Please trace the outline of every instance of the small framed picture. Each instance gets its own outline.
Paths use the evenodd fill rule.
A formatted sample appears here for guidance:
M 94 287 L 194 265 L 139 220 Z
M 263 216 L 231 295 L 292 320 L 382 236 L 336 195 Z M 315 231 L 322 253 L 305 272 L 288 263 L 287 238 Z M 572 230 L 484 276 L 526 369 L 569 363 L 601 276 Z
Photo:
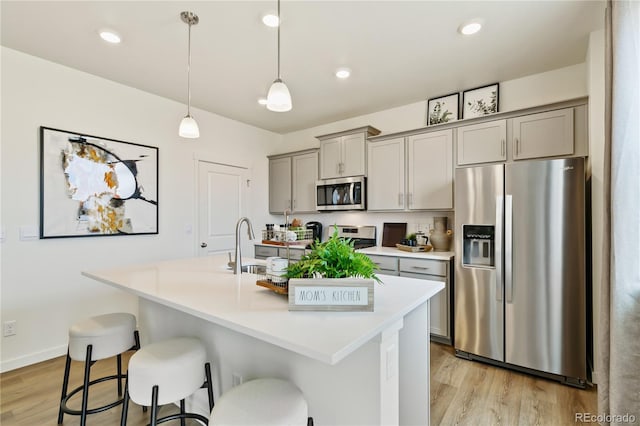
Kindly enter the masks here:
M 459 102 L 459 92 L 431 99 L 428 100 L 427 124 L 428 126 L 450 122 L 458 120 Z
M 499 98 L 499 83 L 489 85 L 463 91 L 463 109 L 462 118 L 467 119 L 492 114 L 498 112 Z

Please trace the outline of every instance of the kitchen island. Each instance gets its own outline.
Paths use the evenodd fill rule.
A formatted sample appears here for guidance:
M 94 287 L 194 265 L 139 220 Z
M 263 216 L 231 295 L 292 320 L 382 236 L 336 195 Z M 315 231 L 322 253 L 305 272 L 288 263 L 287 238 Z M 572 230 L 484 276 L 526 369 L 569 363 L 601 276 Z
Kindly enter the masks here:
M 287 298 L 256 285 L 256 274 L 233 275 L 226 267 L 226 256 L 210 256 L 83 272 L 86 276 L 139 296 L 138 321 L 143 344 L 175 336 L 195 336 L 205 341 L 212 366 L 215 392 L 218 396 L 240 382 L 259 377 L 277 377 L 289 379 L 302 390 L 309 405 L 309 413 L 318 425 L 359 425 L 390 424 L 427 425 L 429 421 L 429 299 L 443 289 L 443 283 L 382 275 L 383 284 L 375 286 L 375 312 L 311 312 L 289 311 Z M 197 395 L 189 403 L 191 409 L 206 413 L 206 396 Z

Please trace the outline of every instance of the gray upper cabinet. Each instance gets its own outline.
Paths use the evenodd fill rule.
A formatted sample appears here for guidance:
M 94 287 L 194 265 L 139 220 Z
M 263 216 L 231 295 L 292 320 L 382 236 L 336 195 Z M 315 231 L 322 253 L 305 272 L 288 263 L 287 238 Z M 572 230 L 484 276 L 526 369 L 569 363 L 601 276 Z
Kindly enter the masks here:
M 405 210 L 405 138 L 401 137 L 368 143 L 368 154 L 367 201 L 369 210 Z
M 506 161 L 507 157 L 507 121 L 503 119 L 465 126 L 460 127 L 456 129 L 457 133 L 456 143 L 457 151 L 457 165 L 463 165 Z
M 483 163 L 507 162 L 528 159 L 567 156 L 582 156 L 588 153 L 586 130 L 586 108 L 583 104 L 575 107 L 564 108 L 523 115 L 514 115 L 508 118 L 481 122 L 456 128 L 456 166 L 464 166 Z
M 292 186 L 292 210 L 295 212 L 312 212 L 316 211 L 315 193 L 316 192 L 315 185 L 318 178 L 318 151 L 305 154 L 292 156 L 292 173 L 293 177 Z
M 453 131 L 448 129 L 434 132 L 416 134 L 398 138 L 377 140 L 368 142 L 368 179 L 367 183 L 368 209 L 382 211 L 405 210 L 445 210 L 453 208 Z
M 370 126 L 364 127 L 327 135 L 317 136 L 320 141 L 320 179 L 327 179 L 354 176 L 366 175 L 366 141 L 367 137 L 379 134 L 380 131 Z
M 272 213 L 283 213 L 285 209 L 291 209 L 291 184 L 292 180 L 291 163 L 291 157 L 286 157 L 269 159 L 269 211 Z
M 315 197 L 315 184 L 318 178 L 318 149 L 274 156 L 269 156 L 269 212 L 273 214 L 282 214 L 286 208 L 297 213 L 316 212 Z
M 563 109 L 513 118 L 513 160 L 558 156 L 570 156 L 574 154 L 574 116 L 572 108 Z
M 408 136 L 407 141 L 407 197 L 406 204 L 410 210 L 436 210 L 453 209 L 453 131 L 450 129 L 433 132 Z

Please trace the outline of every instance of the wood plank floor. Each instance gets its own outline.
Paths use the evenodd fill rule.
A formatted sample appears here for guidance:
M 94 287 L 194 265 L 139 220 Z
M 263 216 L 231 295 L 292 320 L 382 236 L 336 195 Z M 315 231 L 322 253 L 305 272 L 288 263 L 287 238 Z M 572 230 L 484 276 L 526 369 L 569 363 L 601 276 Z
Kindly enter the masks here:
M 576 389 L 554 382 L 480 363 L 455 358 L 452 347 L 431 343 L 431 425 L 576 425 L 575 413 L 581 412 L 597 413 L 596 388 L 585 390 Z M 64 368 L 64 356 L 1 374 L 0 376 L 0 425 L 5 426 L 35 426 L 56 424 L 61 385 Z M 90 407 L 115 399 L 117 393 L 113 381 L 92 387 Z M 108 411 L 90 416 L 88 422 L 89 426 L 111 426 L 119 424 L 121 409 L 117 407 Z M 92 379 L 115 373 L 115 359 L 97 361 L 92 370 Z M 148 415 L 133 403 L 130 407 L 128 425 L 140 426 L 148 424 Z M 82 363 L 73 362 L 70 389 L 82 383 Z M 64 425 L 79 425 L 79 417 L 65 415 Z M 170 405 L 162 408 L 161 415 L 176 412 L 176 407 Z M 80 407 L 79 397 L 69 405 L 74 408 Z M 124 358 L 125 367 L 131 354 L 127 353 Z M 186 422 L 191 426 L 197 422 Z
M 431 424 L 436 425 L 554 425 L 570 425 L 583 424 L 576 421 L 575 413 L 588 413 L 597 414 L 597 395 L 595 387 L 584 390 L 574 388 L 552 381 L 525 374 L 455 357 L 453 347 L 431 343 Z

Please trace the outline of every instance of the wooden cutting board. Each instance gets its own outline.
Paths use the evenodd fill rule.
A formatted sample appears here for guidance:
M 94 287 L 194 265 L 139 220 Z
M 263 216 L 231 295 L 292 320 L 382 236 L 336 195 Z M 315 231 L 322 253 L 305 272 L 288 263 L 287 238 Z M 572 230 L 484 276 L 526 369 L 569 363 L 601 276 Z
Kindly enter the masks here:
M 396 247 L 396 244 L 399 244 L 406 236 L 407 223 L 383 223 L 383 230 L 382 247 Z

